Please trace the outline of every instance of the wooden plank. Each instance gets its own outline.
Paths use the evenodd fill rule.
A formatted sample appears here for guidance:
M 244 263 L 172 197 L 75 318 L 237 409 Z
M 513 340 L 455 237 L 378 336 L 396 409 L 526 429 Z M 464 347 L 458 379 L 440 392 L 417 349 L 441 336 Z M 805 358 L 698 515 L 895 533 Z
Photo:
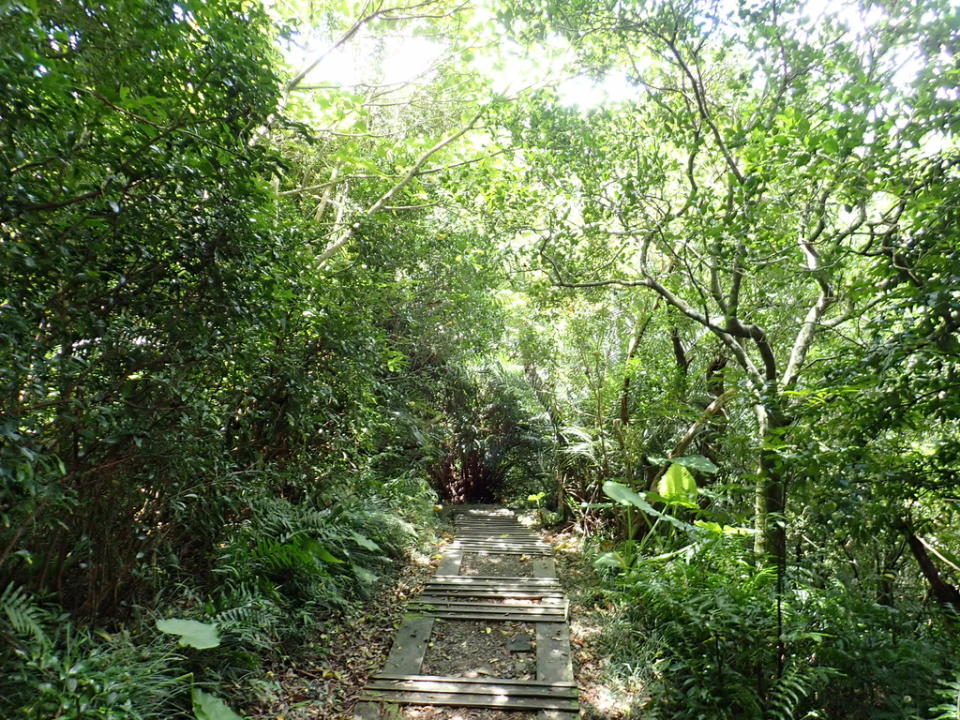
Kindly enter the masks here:
M 450 546 L 454 548 L 476 548 L 477 551 L 482 550 L 489 552 L 495 552 L 500 549 L 509 550 L 551 550 L 549 545 L 533 543 L 509 542 L 505 540 L 502 542 L 495 542 L 488 540 L 454 540 Z
M 428 612 L 441 611 L 450 612 L 523 614 L 533 616 L 565 616 L 564 606 L 541 607 L 537 606 L 505 606 L 492 603 L 458 603 L 454 605 L 441 602 L 417 602 L 410 604 L 410 609 L 419 612 Z
M 432 597 L 439 596 L 474 597 L 494 597 L 511 598 L 515 600 L 533 600 L 544 597 L 555 598 L 565 597 L 561 588 L 541 587 L 534 585 L 529 585 L 521 587 L 472 587 L 468 585 L 436 585 L 431 587 L 424 588 L 424 594 Z
M 463 558 L 463 550 L 456 548 L 449 548 L 444 551 L 443 556 L 439 564 L 437 571 L 437 575 L 450 575 L 454 576 L 459 575 Z
M 499 555 L 522 556 L 532 557 L 549 556 L 549 551 L 541 550 L 519 550 L 498 549 L 486 552 L 489 555 Z M 464 549 L 470 550 L 468 547 Z
M 530 598 L 518 598 L 512 595 L 486 597 L 480 596 L 480 599 L 470 599 L 478 596 L 469 593 L 465 594 L 457 593 L 445 593 L 443 594 L 432 594 L 419 596 L 410 602 L 421 602 L 427 604 L 442 604 L 455 606 L 461 603 L 474 606 L 540 607 L 558 609 L 564 608 L 568 602 L 560 593 L 547 597 L 538 596 Z M 520 600 L 529 600 L 537 602 L 512 602 Z
M 456 530 L 456 534 L 459 536 L 463 534 L 477 534 L 488 535 L 504 534 L 519 535 L 533 538 L 537 538 L 538 534 L 525 527 L 519 526 L 501 526 L 480 525 L 471 527 L 461 527 Z
M 542 541 L 537 538 L 533 538 L 514 536 L 481 535 L 471 536 L 457 535 L 453 540 L 454 543 L 474 543 L 507 544 L 530 545 L 549 547 L 549 544 Z
M 453 547 L 464 552 L 475 553 L 483 553 L 488 555 L 505 554 L 524 554 L 549 555 L 553 552 L 549 547 L 541 546 L 526 546 L 513 544 L 507 545 L 508 544 L 495 545 L 457 542 Z
M 556 579 L 557 575 L 556 568 L 556 560 L 551 557 L 539 557 L 532 560 L 534 576 L 538 578 L 551 579 Z
M 486 578 L 475 579 L 471 576 L 459 575 L 461 576 L 435 576 L 429 579 L 426 584 L 462 586 L 471 586 L 469 587 L 496 585 L 509 586 L 521 585 L 547 588 L 548 587 L 559 587 L 559 581 L 555 578 L 520 577 Z
M 448 583 L 431 583 L 424 586 L 423 595 L 443 595 L 451 592 L 470 591 L 522 592 L 529 593 L 537 593 L 544 592 L 554 595 L 563 593 L 563 589 L 559 586 L 539 585 L 532 584 L 528 585 L 517 584 L 505 585 L 472 585 Z
M 533 543 L 509 542 L 505 540 L 502 542 L 495 542 L 491 540 L 454 540 L 450 546 L 454 548 L 475 548 L 478 550 L 487 550 L 487 552 L 494 552 L 500 549 L 509 550 L 550 550 L 550 546 L 542 543 Z
M 478 589 L 450 587 L 446 589 L 431 588 L 427 594 L 431 597 L 439 596 L 464 598 L 469 597 L 514 599 L 521 599 L 564 600 L 563 590 L 512 590 Z
M 436 619 L 449 620 L 472 621 L 515 622 L 558 623 L 566 623 L 566 615 L 544 616 L 536 616 L 519 613 L 507 613 L 497 614 L 493 613 L 479 614 L 470 614 L 459 611 L 451 611 L 438 610 L 434 611 L 423 611 L 429 616 Z
M 446 594 L 451 592 L 468 591 L 472 590 L 483 591 L 520 592 L 546 593 L 552 595 L 564 593 L 560 586 L 542 585 L 473 585 L 439 583 L 424 586 L 423 593 L 430 595 Z
M 497 528 L 476 528 L 474 529 L 459 529 L 455 532 L 456 537 L 495 537 L 510 538 L 514 537 L 523 539 L 536 540 L 541 540 L 537 534 L 521 529 Z
M 394 680 L 414 680 L 447 681 L 467 684 L 474 683 L 491 683 L 489 678 L 476 678 L 444 676 L 399 674 L 391 673 L 378 673 L 373 679 Z M 531 685 L 551 687 L 563 687 L 576 688 L 576 684 L 572 682 L 557 682 L 547 683 L 536 680 L 509 678 L 498 678 L 494 681 L 499 685 Z
M 442 693 L 463 694 L 506 695 L 510 697 L 523 697 L 574 698 L 578 697 L 578 690 L 574 687 L 543 684 L 511 685 L 502 684 L 498 679 L 486 679 L 482 682 L 460 683 L 457 678 L 445 678 L 441 680 L 410 679 L 404 680 L 392 680 L 373 678 L 364 689 L 373 690 L 388 690 L 438 692 Z
M 569 628 L 565 625 L 561 627 L 549 627 L 537 623 L 537 679 L 546 682 L 573 681 L 572 663 L 570 656 L 570 647 Z
M 579 706 L 577 699 L 557 698 L 545 698 L 513 697 L 498 695 L 437 693 L 406 691 L 365 690 L 360 699 L 364 701 L 397 703 L 398 704 L 433 705 L 465 707 L 481 707 L 501 709 L 535 710 L 550 709 L 576 711 Z
M 382 672 L 410 674 L 418 673 L 422 664 L 434 623 L 434 618 L 420 615 L 409 615 L 397 633 Z
M 566 621 L 566 615 L 562 613 L 556 614 L 534 614 L 511 610 L 500 611 L 490 610 L 474 610 L 455 608 L 439 608 L 433 609 L 417 608 L 417 611 L 427 616 L 449 620 L 491 620 L 496 621 L 541 622 L 552 623 Z
M 453 584 L 468 584 L 472 585 L 496 583 L 515 584 L 554 585 L 559 585 L 559 581 L 556 577 L 502 576 L 468 576 L 464 575 L 450 576 L 435 576 L 426 582 L 430 583 Z
M 560 585 L 554 585 L 538 583 L 505 583 L 501 584 L 493 583 L 479 583 L 475 584 L 438 582 L 430 581 L 424 585 L 423 594 L 441 594 L 451 590 L 466 589 L 508 591 L 525 591 L 538 592 L 542 591 L 555 592 L 564 592 Z
M 525 526 L 514 523 L 512 524 L 496 524 L 483 523 L 479 524 L 463 525 L 457 528 L 457 532 L 500 532 L 498 531 L 525 533 L 531 535 L 536 535 L 536 532 Z
M 507 580 L 538 583 L 546 585 L 551 584 L 559 584 L 559 580 L 554 577 L 539 577 L 535 573 L 530 576 L 512 576 L 470 575 L 458 576 L 477 581 L 498 581 Z M 531 565 L 536 566 L 536 560 L 533 560 Z M 548 582 L 553 580 L 554 583 Z
M 566 623 L 549 625 L 544 623 L 536 623 L 537 679 L 544 682 L 573 682 L 573 672 L 570 651 L 569 627 Z M 575 711 L 579 708 L 542 708 L 537 720 L 572 720 L 577 714 L 560 711 L 567 710 Z
M 411 601 L 411 604 L 417 604 L 443 606 L 460 607 L 523 608 L 530 608 L 551 610 L 555 612 L 562 612 L 563 604 L 544 604 L 532 605 L 528 603 L 511 602 L 507 601 L 499 603 L 486 601 L 459 601 L 442 598 L 430 599 L 423 596 Z

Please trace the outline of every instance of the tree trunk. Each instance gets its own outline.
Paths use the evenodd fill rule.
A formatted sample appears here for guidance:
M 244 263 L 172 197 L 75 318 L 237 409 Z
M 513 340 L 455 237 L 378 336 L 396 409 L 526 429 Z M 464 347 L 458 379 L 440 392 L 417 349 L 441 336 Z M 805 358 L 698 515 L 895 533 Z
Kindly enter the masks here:
M 785 522 L 782 517 L 786 507 L 786 487 L 776 453 L 766 447 L 777 437 L 777 430 L 789 424 L 782 418 L 777 410 L 758 405 L 754 408 L 758 418 L 761 447 L 755 492 L 755 531 L 754 550 L 757 561 L 761 563 L 766 556 L 773 559 L 779 568 L 785 567 L 787 546 Z M 771 522 L 770 515 L 778 516 Z
M 940 574 L 938 569 L 931 559 L 924 544 L 914 532 L 908 532 L 907 541 L 911 551 L 918 563 L 922 573 L 930 585 L 932 593 L 938 602 L 951 608 L 953 612 L 960 613 L 960 589 L 944 581 Z

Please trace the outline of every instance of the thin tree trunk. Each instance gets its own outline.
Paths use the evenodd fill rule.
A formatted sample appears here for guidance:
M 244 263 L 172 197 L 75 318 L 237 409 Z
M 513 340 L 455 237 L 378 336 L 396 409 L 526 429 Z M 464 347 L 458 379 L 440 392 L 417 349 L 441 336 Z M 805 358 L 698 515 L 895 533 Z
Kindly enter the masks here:
M 755 530 L 754 551 L 758 562 L 762 562 L 765 557 L 771 557 L 780 568 L 784 567 L 786 560 L 786 530 L 782 516 L 786 507 L 786 486 L 780 470 L 778 458 L 774 452 L 765 448 L 774 437 L 774 432 L 788 424 L 775 410 L 758 405 L 754 408 L 758 419 L 761 449 L 755 489 Z M 771 523 L 770 515 L 779 516 Z
M 907 541 L 911 551 L 917 561 L 922 573 L 930 585 L 933 595 L 941 604 L 949 606 L 955 612 L 960 613 L 960 589 L 944 581 L 940 574 L 938 569 L 931 559 L 925 546 L 918 536 L 911 531 L 907 536 Z

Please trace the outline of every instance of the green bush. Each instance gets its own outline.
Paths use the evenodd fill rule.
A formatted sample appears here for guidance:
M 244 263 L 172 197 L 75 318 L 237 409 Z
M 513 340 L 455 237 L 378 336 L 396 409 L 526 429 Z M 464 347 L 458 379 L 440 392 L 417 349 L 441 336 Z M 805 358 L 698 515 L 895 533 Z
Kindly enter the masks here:
M 803 582 L 801 572 L 785 577 L 781 607 L 782 633 L 778 625 L 777 578 L 773 567 L 756 568 L 743 540 L 729 537 L 707 542 L 694 555 L 673 557 L 665 561 L 639 560 L 630 571 L 613 579 L 621 608 L 620 620 L 610 628 L 604 642 L 614 657 L 614 664 L 635 669 L 639 663 L 650 663 L 646 689 L 651 697 L 644 718 L 836 718 L 872 720 L 919 717 L 936 702 L 933 679 L 952 663 L 948 647 L 937 641 L 940 618 L 870 603 L 839 583 L 822 587 Z M 632 642 L 624 642 L 624 626 L 631 629 Z
M 161 637 L 144 644 L 136 642 L 126 632 L 96 633 L 76 626 L 59 609 L 42 604 L 11 584 L 0 597 L 0 637 L 4 641 L 0 650 L 0 716 L 22 720 L 47 720 L 54 717 L 65 720 L 165 720 L 181 714 L 189 699 L 189 675 L 184 673 L 180 656 Z

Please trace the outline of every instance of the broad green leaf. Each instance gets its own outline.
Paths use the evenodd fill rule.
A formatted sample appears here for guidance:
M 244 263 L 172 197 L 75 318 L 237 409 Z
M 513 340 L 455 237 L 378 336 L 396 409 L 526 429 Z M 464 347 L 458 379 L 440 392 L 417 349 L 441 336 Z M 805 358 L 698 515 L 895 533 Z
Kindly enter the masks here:
M 677 504 L 692 507 L 696 507 L 696 497 L 698 493 L 698 488 L 695 480 L 689 470 L 680 464 L 674 463 L 668 469 L 657 485 L 658 494 L 669 504 Z
M 196 688 L 191 692 L 193 709 L 196 720 L 244 720 L 243 717 L 234 712 L 224 701 L 213 695 Z
M 737 535 L 748 535 L 754 532 L 751 528 L 747 528 L 727 525 L 722 525 L 716 522 L 700 520 L 696 520 L 693 524 L 714 534 Z
M 603 486 L 603 491 L 607 496 L 623 505 L 632 505 L 638 508 L 655 512 L 648 502 L 636 492 L 627 486 L 613 481 L 606 481 Z
M 669 464 L 677 464 L 705 474 L 715 474 L 719 469 L 716 465 L 707 458 L 701 455 L 692 455 L 673 458 L 658 456 L 650 456 L 646 459 L 652 464 L 661 466 Z
M 611 568 L 626 568 L 626 563 L 624 557 L 618 552 L 607 552 L 598 556 L 594 561 L 594 566 L 598 568 L 606 567 Z
M 178 643 L 183 646 L 189 646 L 199 649 L 205 649 L 217 647 L 220 643 L 220 638 L 218 634 L 216 625 L 197 621 L 175 618 L 170 618 L 156 621 L 156 628 L 162 632 L 181 636 Z
M 343 564 L 344 561 L 334 556 L 326 549 L 322 547 L 318 547 L 315 551 L 315 555 L 325 562 L 335 564 Z
M 362 582 L 366 584 L 372 584 L 377 580 L 379 576 L 363 567 L 358 565 L 351 564 L 351 569 L 357 578 Z
M 606 481 L 603 487 L 604 493 L 622 505 L 631 505 L 640 509 L 647 514 L 661 519 L 679 529 L 689 532 L 695 531 L 692 526 L 666 513 L 662 513 L 653 507 L 648 500 L 638 494 L 627 486 L 611 481 Z
M 380 551 L 380 546 L 375 542 L 360 533 L 352 532 L 351 537 L 357 544 L 366 549 L 373 551 Z

